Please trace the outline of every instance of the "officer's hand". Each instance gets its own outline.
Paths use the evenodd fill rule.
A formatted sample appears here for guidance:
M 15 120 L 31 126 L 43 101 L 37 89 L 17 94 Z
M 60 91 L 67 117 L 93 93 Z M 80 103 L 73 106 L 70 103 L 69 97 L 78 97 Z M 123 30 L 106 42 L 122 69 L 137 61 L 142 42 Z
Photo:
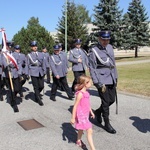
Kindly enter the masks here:
M 82 59 L 80 58 L 78 58 L 78 62 L 81 63 L 82 61 Z
M 93 85 L 95 85 L 97 89 L 100 89 L 104 94 L 106 90 L 106 88 L 105 84 L 94 83 L 96 84 Z
M 59 79 L 61 77 L 58 75 L 56 75 L 56 78 Z
M 19 81 L 21 81 L 23 80 L 23 78 L 20 74 L 18 75 Z
M 11 62 L 8 66 L 11 68 L 14 68 L 14 66 Z
M 104 83 L 102 86 L 102 92 L 105 93 L 106 89 L 106 87 Z
M 8 71 L 11 71 L 11 67 L 10 69 L 9 65 L 6 67 Z
M 94 86 L 98 89 L 102 88 L 102 84 L 96 83 L 94 83 Z

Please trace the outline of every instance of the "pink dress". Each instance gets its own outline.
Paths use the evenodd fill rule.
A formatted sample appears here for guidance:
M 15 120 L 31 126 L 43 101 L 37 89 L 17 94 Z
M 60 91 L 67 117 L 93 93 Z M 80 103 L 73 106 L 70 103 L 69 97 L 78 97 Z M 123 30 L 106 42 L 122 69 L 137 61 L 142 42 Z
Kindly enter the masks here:
M 90 121 L 89 122 L 90 108 L 90 96 L 89 92 L 85 91 L 87 92 L 77 91 L 76 94 L 77 95 L 80 93 L 82 93 L 83 97 L 82 95 L 82 98 L 79 103 L 77 107 L 76 116 L 75 128 L 78 129 L 82 130 L 86 130 L 93 127 L 92 126 L 92 125 Z

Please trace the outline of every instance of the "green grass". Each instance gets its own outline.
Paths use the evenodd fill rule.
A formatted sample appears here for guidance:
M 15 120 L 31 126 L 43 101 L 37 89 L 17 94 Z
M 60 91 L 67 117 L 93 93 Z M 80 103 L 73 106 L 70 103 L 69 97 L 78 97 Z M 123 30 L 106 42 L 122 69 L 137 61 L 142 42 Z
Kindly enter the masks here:
M 140 64 L 137 64 L 125 66 L 119 66 L 117 67 L 118 71 L 119 78 L 118 81 L 118 90 L 126 92 L 128 92 L 141 95 L 150 97 L 150 63 L 144 63 Z

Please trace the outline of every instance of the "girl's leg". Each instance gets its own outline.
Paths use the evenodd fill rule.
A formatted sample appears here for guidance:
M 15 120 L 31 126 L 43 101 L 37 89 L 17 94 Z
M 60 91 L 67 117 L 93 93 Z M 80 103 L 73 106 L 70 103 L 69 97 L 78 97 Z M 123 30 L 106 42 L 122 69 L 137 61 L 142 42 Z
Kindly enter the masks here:
M 87 131 L 87 136 L 88 142 L 90 146 L 90 148 L 91 150 L 95 150 L 95 147 L 93 142 L 92 133 L 93 133 L 92 128 L 89 128 Z
M 81 140 L 83 132 L 83 130 L 78 130 L 77 141 L 76 143 L 78 146 L 82 146 Z

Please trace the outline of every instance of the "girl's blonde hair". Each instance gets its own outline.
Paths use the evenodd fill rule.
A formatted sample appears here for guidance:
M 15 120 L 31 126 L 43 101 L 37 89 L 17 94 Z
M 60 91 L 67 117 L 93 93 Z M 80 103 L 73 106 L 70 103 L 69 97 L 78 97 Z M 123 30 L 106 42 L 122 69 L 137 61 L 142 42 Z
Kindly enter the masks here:
M 75 86 L 75 90 L 77 91 L 80 90 L 85 86 L 87 82 L 90 82 L 91 78 L 91 77 L 84 75 L 82 75 L 78 78 L 77 83 Z

